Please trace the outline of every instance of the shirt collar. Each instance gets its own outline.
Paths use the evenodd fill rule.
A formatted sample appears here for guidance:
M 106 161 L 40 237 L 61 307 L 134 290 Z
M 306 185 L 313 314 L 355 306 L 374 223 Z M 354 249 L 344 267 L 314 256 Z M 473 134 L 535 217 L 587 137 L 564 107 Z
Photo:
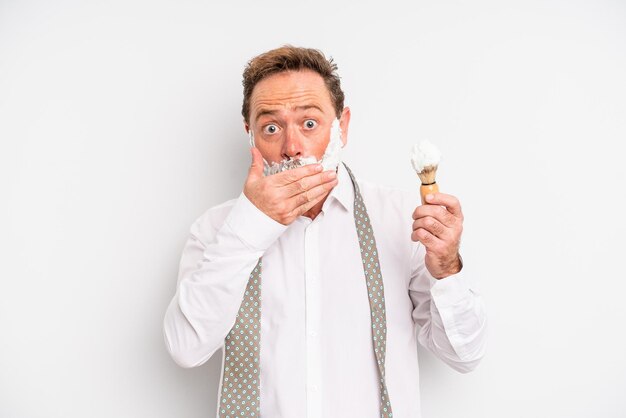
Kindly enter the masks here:
M 350 177 L 343 163 L 340 163 L 337 170 L 338 183 L 331 191 L 323 206 L 323 210 L 327 209 L 328 202 L 336 201 L 346 210 L 350 211 L 353 210 L 354 200 L 354 187 Z

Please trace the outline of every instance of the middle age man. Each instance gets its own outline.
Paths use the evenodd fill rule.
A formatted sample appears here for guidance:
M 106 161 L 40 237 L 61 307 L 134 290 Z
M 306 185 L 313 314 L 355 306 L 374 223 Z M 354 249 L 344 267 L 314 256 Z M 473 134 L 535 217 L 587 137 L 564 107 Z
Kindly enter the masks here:
M 482 299 L 463 274 L 459 253 L 463 216 L 457 198 L 441 193 L 431 196 L 427 205 L 419 205 L 415 195 L 357 180 L 347 166 L 339 162 L 336 144 L 347 145 L 351 109 L 345 107 L 336 66 L 316 50 L 286 46 L 252 58 L 244 73 L 244 126 L 251 138 L 252 162 L 241 196 L 206 211 L 193 225 L 181 260 L 177 291 L 167 311 L 164 330 L 168 349 L 178 364 L 190 368 L 205 363 L 220 347 L 225 347 L 217 408 L 218 416 L 302 417 L 420 417 L 417 339 L 434 354 L 459 372 L 472 371 L 484 355 L 486 320 Z M 320 164 L 296 166 L 309 157 L 331 169 L 323 170 Z

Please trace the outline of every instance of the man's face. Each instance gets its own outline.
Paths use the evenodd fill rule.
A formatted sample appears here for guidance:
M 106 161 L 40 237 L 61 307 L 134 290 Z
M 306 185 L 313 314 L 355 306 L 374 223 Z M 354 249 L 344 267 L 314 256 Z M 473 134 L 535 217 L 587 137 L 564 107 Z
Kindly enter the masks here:
M 312 70 L 281 72 L 270 76 L 257 83 L 252 92 L 250 103 L 250 124 L 245 125 L 246 131 L 252 130 L 257 148 L 268 162 L 279 162 L 284 159 L 313 156 L 320 160 L 329 142 L 331 125 L 336 116 L 335 110 L 328 90 L 322 77 Z M 350 111 L 346 106 L 340 121 L 342 132 L 342 142 L 346 144 Z

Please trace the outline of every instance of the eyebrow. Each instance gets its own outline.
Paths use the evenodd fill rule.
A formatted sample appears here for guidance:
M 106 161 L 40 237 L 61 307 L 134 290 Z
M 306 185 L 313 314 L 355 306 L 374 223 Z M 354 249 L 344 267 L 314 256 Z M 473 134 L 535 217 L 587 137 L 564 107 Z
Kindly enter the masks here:
M 310 105 L 308 105 L 296 106 L 295 109 L 301 111 L 305 110 L 304 111 L 312 109 L 315 109 L 322 113 L 323 113 L 323 111 L 320 106 L 313 104 Z M 257 121 L 263 116 L 268 115 L 273 115 L 277 113 L 277 110 L 261 109 L 254 120 Z
M 316 109 L 321 112 L 323 113 L 323 112 L 320 106 L 314 104 L 310 105 L 297 106 L 296 109 L 297 110 L 303 110 Z

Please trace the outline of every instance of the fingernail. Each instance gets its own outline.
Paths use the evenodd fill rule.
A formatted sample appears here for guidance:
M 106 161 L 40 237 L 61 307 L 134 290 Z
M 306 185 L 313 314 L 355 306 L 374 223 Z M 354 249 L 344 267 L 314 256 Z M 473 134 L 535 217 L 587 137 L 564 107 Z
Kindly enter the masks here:
M 315 167 L 315 171 L 319 172 L 322 171 L 323 168 L 321 164 L 317 164 Z
M 425 198 L 427 202 L 428 200 L 429 202 L 433 200 L 434 196 L 433 194 L 427 194 Z
M 328 178 L 333 179 L 337 177 L 337 173 L 334 171 L 332 171 L 328 173 Z

